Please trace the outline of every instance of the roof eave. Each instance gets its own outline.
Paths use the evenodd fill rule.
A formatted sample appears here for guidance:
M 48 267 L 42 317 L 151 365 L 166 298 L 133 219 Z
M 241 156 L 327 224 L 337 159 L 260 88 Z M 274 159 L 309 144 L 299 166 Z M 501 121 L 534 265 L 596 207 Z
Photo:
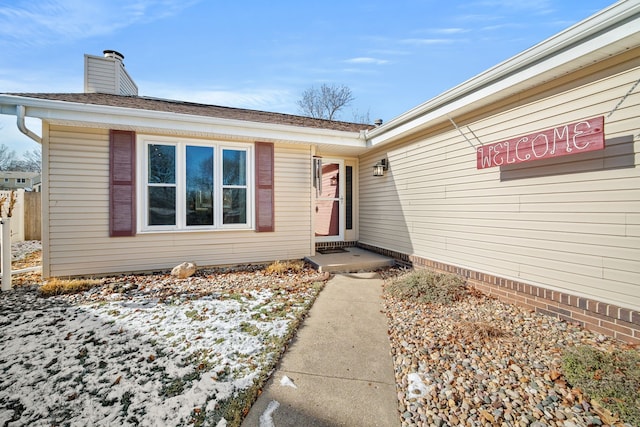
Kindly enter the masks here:
M 268 140 L 327 145 L 342 145 L 356 149 L 366 149 L 364 131 L 356 132 L 288 125 L 203 116 L 180 113 L 80 103 L 15 95 L 0 95 L 0 113 L 15 115 L 18 104 L 25 107 L 27 116 L 39 119 L 56 124 L 132 129 L 140 131 L 150 131 L 207 135 L 225 136 L 236 139 Z
M 448 117 L 472 106 L 478 108 L 502 95 L 506 96 L 521 91 L 525 82 L 538 78 L 542 81 L 546 76 L 560 72 L 564 74 L 577 70 L 586 64 L 578 60 L 590 55 L 590 60 L 600 60 L 624 51 L 628 48 L 624 41 L 630 39 L 637 43 L 640 39 L 640 33 L 637 29 L 640 18 L 640 2 L 619 2 L 558 34 L 443 93 L 376 128 L 366 132 L 368 145 L 375 146 L 394 142 L 419 128 L 423 129 L 444 121 L 448 121 Z

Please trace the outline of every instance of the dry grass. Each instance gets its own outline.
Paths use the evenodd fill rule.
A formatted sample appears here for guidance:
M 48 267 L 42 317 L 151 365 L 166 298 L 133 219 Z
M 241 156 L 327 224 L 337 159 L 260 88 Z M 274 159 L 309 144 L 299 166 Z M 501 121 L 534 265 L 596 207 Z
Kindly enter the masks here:
M 272 263 L 265 268 L 265 273 L 271 275 L 281 275 L 287 273 L 299 273 L 303 271 L 305 265 L 304 261 L 300 260 L 286 261 L 282 262 L 278 260 Z
M 450 304 L 463 298 L 468 293 L 465 283 L 465 279 L 459 276 L 452 274 L 439 273 L 427 270 L 415 270 L 395 278 L 391 282 L 386 288 L 386 292 L 397 298 L 410 300 L 425 303 Z
M 27 254 L 24 258 L 12 262 L 12 270 L 18 270 L 26 268 L 40 266 L 42 262 L 42 254 L 40 250 Z
M 21 286 L 39 285 L 42 281 L 41 271 L 36 271 L 34 272 L 24 273 L 13 275 L 12 280 L 12 286 L 16 287 Z M 27 254 L 23 259 L 17 260 L 12 262 L 12 269 L 13 271 L 32 267 L 41 266 L 42 262 L 42 254 L 40 250 Z
M 461 321 L 456 326 L 456 331 L 460 339 L 463 338 L 476 340 L 498 338 L 506 336 L 507 332 L 487 322 L 479 322 Z
M 579 388 L 593 400 L 598 402 L 615 417 L 619 417 L 624 422 L 634 425 L 640 425 L 640 354 L 636 349 L 624 350 L 604 351 L 588 346 L 581 346 L 569 350 L 564 354 L 562 367 L 565 376 L 572 386 Z
M 73 294 L 83 292 L 102 284 L 102 280 L 96 279 L 66 279 L 52 278 L 42 285 L 38 290 L 39 294 L 46 297 L 50 296 L 66 294 Z

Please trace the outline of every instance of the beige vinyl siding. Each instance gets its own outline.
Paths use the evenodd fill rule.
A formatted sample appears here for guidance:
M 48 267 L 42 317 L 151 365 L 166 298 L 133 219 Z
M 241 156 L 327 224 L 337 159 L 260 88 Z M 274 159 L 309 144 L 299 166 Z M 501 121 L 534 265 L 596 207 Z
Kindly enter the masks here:
M 86 56 L 86 68 L 85 72 L 87 75 L 85 76 L 88 87 L 85 88 L 85 92 L 94 93 L 92 92 L 118 94 L 119 89 L 116 83 L 116 65 L 114 61 L 98 57 Z
M 519 98 L 515 107 L 490 113 L 476 112 L 477 119 L 453 118 L 471 142 L 488 144 L 600 115 L 605 115 L 606 150 L 505 167 L 476 170 L 476 152 L 454 127 L 362 156 L 360 182 L 360 242 L 372 245 L 584 296 L 634 309 L 640 309 L 640 131 L 640 90 L 636 89 L 610 117 L 606 117 L 640 77 L 637 59 L 634 65 L 617 66 L 615 75 L 606 76 L 601 70 L 591 75 L 584 71 L 573 83 L 552 88 L 530 100 Z M 391 165 L 385 177 L 371 177 L 371 166 L 386 154 Z M 564 78 L 569 83 L 572 75 Z
M 50 248 L 49 259 L 51 276 L 104 274 L 115 272 L 144 271 L 170 268 L 184 261 L 192 261 L 201 266 L 270 261 L 280 259 L 298 259 L 308 255 L 311 246 L 310 175 L 310 147 L 303 145 L 275 145 L 275 232 L 258 233 L 253 231 L 224 231 L 161 233 L 139 234 L 133 237 L 109 237 L 108 206 L 109 195 L 108 180 L 109 163 L 108 148 L 108 130 L 51 126 L 49 132 L 49 214 L 47 226 Z
M 124 67 L 121 67 L 118 69 L 119 73 L 119 80 L 118 78 L 119 86 L 119 95 L 138 95 L 138 89 L 132 78 L 129 75 Z

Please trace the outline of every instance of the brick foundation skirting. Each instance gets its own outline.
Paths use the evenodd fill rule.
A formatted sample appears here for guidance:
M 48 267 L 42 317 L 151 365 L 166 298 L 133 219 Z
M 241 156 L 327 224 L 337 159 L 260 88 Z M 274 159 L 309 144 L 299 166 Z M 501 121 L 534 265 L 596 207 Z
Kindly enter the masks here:
M 504 302 L 518 305 L 526 308 L 567 322 L 576 324 L 594 332 L 613 337 L 632 344 L 640 344 L 640 312 L 627 309 L 611 304 L 548 289 L 542 287 L 483 273 L 398 252 L 384 249 L 358 242 L 358 247 L 387 256 L 394 258 L 397 264 L 409 268 L 425 268 L 441 272 L 452 273 L 466 278 L 469 285 Z
M 357 243 L 358 242 L 352 241 L 340 241 L 338 242 L 319 242 L 315 243 L 315 245 L 316 249 L 329 248 L 334 248 L 355 247 Z

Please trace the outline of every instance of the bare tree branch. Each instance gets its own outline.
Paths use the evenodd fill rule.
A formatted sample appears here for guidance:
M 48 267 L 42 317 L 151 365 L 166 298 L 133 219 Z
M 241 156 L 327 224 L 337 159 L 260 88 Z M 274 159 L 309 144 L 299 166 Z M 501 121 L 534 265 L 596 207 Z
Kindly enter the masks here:
M 18 158 L 15 151 L 10 149 L 7 145 L 1 144 L 0 147 L 0 170 L 5 171 L 12 171 L 35 172 L 42 173 L 42 166 L 41 151 L 38 147 L 31 150 L 24 153 L 22 158 Z
M 4 171 L 9 170 L 16 160 L 16 151 L 12 150 L 5 144 L 0 144 L 0 170 Z
M 355 98 L 348 86 L 332 84 L 332 85 L 323 84 L 318 88 L 312 87 L 304 91 L 301 98 L 297 103 L 302 114 L 314 118 L 333 120 L 337 119 L 337 114 L 346 106 L 350 104 Z
M 367 124 L 371 124 L 370 115 L 370 113 L 368 109 L 366 113 L 361 113 L 357 110 L 353 110 L 355 111 L 352 111 L 353 119 L 352 121 L 355 123 Z
M 33 148 L 32 150 L 28 151 L 23 154 L 23 159 L 24 169 L 22 170 L 28 171 L 42 173 L 42 159 L 41 150 L 37 148 Z

